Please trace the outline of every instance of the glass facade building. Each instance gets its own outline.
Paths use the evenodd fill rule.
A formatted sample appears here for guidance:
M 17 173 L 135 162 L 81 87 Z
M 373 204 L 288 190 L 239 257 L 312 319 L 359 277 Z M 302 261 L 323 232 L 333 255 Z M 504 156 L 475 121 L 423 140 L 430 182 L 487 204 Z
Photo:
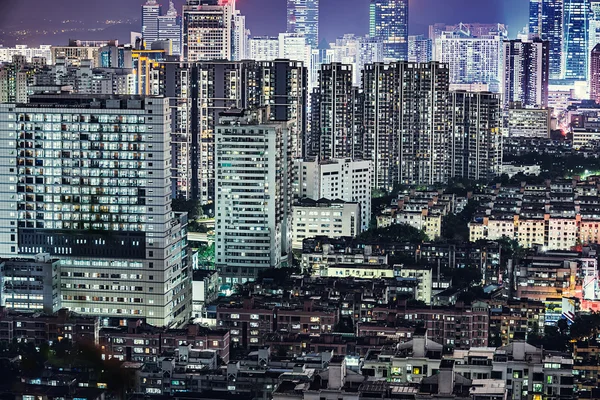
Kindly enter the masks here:
M 319 34 L 319 0 L 287 0 L 287 33 L 293 33 L 302 34 L 305 36 L 307 44 L 311 46 L 315 50 L 318 46 Z
M 588 62 L 591 49 L 588 49 L 589 20 L 591 15 L 590 0 L 564 0 L 564 31 L 563 54 L 563 77 L 565 80 L 580 81 L 586 81 L 588 76 L 589 62 Z
M 379 37 L 383 42 L 385 59 L 391 61 L 406 61 L 408 57 L 408 30 L 409 0 L 371 0 L 370 5 L 370 28 L 369 33 L 371 37 Z

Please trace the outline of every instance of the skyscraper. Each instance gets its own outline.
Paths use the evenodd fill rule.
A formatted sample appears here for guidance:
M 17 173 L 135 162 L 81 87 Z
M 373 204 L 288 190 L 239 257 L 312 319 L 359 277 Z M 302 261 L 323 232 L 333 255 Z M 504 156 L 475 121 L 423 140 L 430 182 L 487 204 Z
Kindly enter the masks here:
M 314 49 L 318 48 L 319 32 L 319 0 L 287 0 L 287 32 L 292 33 L 303 34 L 306 38 L 306 43 Z
M 600 43 L 598 43 L 591 52 L 590 63 L 590 98 L 600 104 Z
M 319 159 L 324 160 L 338 158 L 354 157 L 353 110 L 353 73 L 351 65 L 336 63 L 322 64 L 319 74 L 318 92 L 319 94 L 317 103 L 312 105 L 317 111 L 318 119 L 311 122 L 315 125 L 310 128 L 318 135 L 319 147 Z
M 279 57 L 279 37 L 254 37 L 249 39 L 249 59 L 257 61 L 273 61 Z
M 513 40 L 504 42 L 503 84 L 504 104 L 505 109 L 512 102 L 520 102 L 522 106 L 533 107 L 548 107 L 549 61 L 549 43 L 536 38 L 530 41 Z
M 184 59 L 190 62 L 216 60 L 232 60 L 235 7 L 235 0 L 220 1 L 216 0 L 188 0 L 183 7 L 183 41 Z
M 370 36 L 379 38 L 383 41 L 384 49 L 384 56 L 387 61 L 407 60 L 408 52 L 408 38 L 409 4 L 409 0 L 370 0 L 370 28 L 369 32 Z
M 530 35 L 540 36 L 541 24 L 542 0 L 530 0 L 529 11 L 529 29 L 528 31 Z
M 158 17 L 158 40 L 169 40 L 172 44 L 172 54 L 177 55 L 181 55 L 182 49 L 182 31 L 181 20 L 175 7 L 173 1 L 169 1 L 169 9 L 166 14 Z
M 426 185 L 447 182 L 449 175 L 449 145 L 448 116 L 449 70 L 446 64 L 435 63 L 419 64 L 403 62 L 389 64 L 377 63 L 366 65 L 363 77 L 364 105 L 364 158 L 372 161 L 374 170 L 373 183 L 375 188 L 391 191 L 396 184 L 417 185 Z
M 490 180 L 500 175 L 502 167 L 502 137 L 500 129 L 500 98 L 497 94 L 482 92 L 474 93 L 462 91 L 450 92 L 451 119 L 450 124 L 451 138 L 449 142 L 450 148 L 450 177 L 457 178 L 466 178 L 472 180 Z
M 590 3 L 590 9 L 591 11 L 589 20 L 588 43 L 588 50 L 591 52 L 600 42 L 600 2 L 594 1 Z
M 7 200 L 0 203 L 0 253 L 1 257 L 30 256 L 45 252 L 60 259 L 60 306 L 82 314 L 118 317 L 146 317 L 149 324 L 161 326 L 182 325 L 187 322 L 191 311 L 191 288 L 186 231 L 187 217 L 173 212 L 171 208 L 170 173 L 170 156 L 171 126 L 167 100 L 163 98 L 62 96 L 42 95 L 31 98 L 29 104 L 0 104 L 0 146 L 4 155 L 0 159 L 2 197 Z
M 307 73 L 301 62 L 286 60 L 259 62 L 250 61 L 238 62 L 217 61 L 196 63 L 167 62 L 161 64 L 156 85 L 161 88 L 160 94 L 170 98 L 174 130 L 172 176 L 173 192 L 176 197 L 199 200 L 203 205 L 214 202 L 215 152 L 214 130 L 219 120 L 219 113 L 232 108 L 240 109 L 253 108 L 269 105 L 270 121 L 287 121 L 289 131 L 289 138 L 293 156 L 298 158 L 303 152 L 303 138 L 306 127 L 304 114 L 306 106 Z
M 588 63 L 589 57 L 588 44 L 589 20 L 591 13 L 590 4 L 590 0 L 564 0 L 564 31 L 562 72 L 564 80 L 581 81 L 586 81 L 588 76 Z
M 150 48 L 151 44 L 158 39 L 159 29 L 158 23 L 158 19 L 161 14 L 161 7 L 156 0 L 147 0 L 146 4 L 142 5 L 142 36 L 146 47 Z
M 500 33 L 491 32 L 485 35 L 477 36 L 468 31 L 462 31 L 445 32 L 440 36 L 438 48 L 441 62 L 449 64 L 450 84 L 467 84 L 482 83 L 490 85 L 490 90 L 499 91 L 501 79 L 501 72 L 503 37 Z
M 549 42 L 550 72 L 550 79 L 556 80 L 562 79 L 563 29 L 563 0 L 542 0 L 540 31 L 540 38 Z
M 265 269 L 281 267 L 291 253 L 291 233 L 292 175 L 293 165 L 286 121 L 269 121 L 267 109 L 249 113 L 242 110 L 232 110 L 221 113 L 215 136 L 215 162 L 216 170 L 215 191 L 216 195 L 215 240 L 216 248 L 215 263 L 225 284 L 237 284 L 256 279 L 259 273 Z

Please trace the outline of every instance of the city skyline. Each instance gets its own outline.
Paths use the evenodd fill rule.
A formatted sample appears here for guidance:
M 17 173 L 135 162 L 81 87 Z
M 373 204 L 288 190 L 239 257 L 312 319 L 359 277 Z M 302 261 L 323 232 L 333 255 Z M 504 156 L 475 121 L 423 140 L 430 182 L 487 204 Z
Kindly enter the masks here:
M 109 0 L 102 3 L 82 5 L 74 0 L 60 0 L 61 7 L 56 7 L 56 3 L 46 5 L 32 0 L 7 0 L 3 2 L 5 12 L 0 17 L 0 31 L 4 31 L 4 45 L 23 44 L 35 45 L 40 44 L 60 44 L 72 37 L 81 37 L 85 39 L 118 38 L 122 42 L 129 38 L 129 32 L 139 30 L 140 8 L 146 1 L 131 1 L 124 4 L 115 0 Z M 489 0 L 484 3 L 478 0 L 454 0 L 450 2 L 441 0 L 410 0 L 409 34 L 426 34 L 428 25 L 438 22 L 451 24 L 461 22 L 503 23 L 509 25 L 510 36 L 513 37 L 527 25 L 529 5 L 528 0 Z M 320 6 L 320 24 L 319 28 L 320 40 L 331 42 L 345 33 L 367 34 L 369 29 L 369 0 L 349 0 L 348 7 L 338 7 L 333 0 L 322 0 Z M 240 0 L 235 5 L 247 18 L 247 25 L 253 36 L 274 35 L 286 31 L 286 12 L 287 5 L 285 0 Z M 18 30 L 31 30 L 27 36 L 16 36 L 11 38 L 6 34 Z M 180 14 L 185 0 L 175 0 L 175 6 Z M 164 10 L 168 9 L 168 0 L 160 2 Z M 59 30 L 57 25 L 64 21 L 69 22 Z

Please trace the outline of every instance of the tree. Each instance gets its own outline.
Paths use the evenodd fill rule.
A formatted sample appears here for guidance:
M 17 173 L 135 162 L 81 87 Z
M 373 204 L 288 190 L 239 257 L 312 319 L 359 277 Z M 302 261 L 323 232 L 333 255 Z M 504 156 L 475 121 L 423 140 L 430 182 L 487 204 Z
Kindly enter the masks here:
M 381 228 L 369 229 L 358 236 L 358 240 L 376 242 L 386 241 L 389 242 L 405 242 L 418 244 L 429 241 L 429 239 L 425 233 L 407 224 L 395 224 L 385 228 Z

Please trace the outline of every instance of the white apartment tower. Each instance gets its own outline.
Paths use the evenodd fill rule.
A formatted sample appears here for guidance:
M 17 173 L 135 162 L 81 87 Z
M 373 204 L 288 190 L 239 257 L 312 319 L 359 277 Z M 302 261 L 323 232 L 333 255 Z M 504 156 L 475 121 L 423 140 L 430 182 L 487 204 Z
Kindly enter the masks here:
M 216 127 L 215 142 L 216 173 L 215 186 L 216 199 L 215 210 L 215 262 L 224 283 L 236 284 L 254 280 L 259 272 L 271 268 L 279 268 L 285 263 L 291 251 L 291 204 L 293 193 L 291 186 L 292 167 L 291 148 L 288 138 L 288 123 L 268 121 L 267 109 L 259 109 L 251 113 L 240 110 L 233 110 L 221 113 L 220 124 Z
M 31 257 L 43 252 L 60 259 L 60 306 L 82 314 L 115 317 L 146 317 L 148 323 L 159 326 L 174 326 L 186 323 L 191 313 L 190 274 L 185 228 L 187 220 L 186 214 L 176 214 L 171 210 L 170 167 L 171 118 L 167 99 L 161 98 L 39 95 L 31 97 L 28 104 L 0 104 L 0 213 L 0 258 Z
M 371 216 L 372 165 L 370 161 L 354 161 L 350 159 L 332 159 L 325 161 L 297 161 L 297 174 L 298 184 L 296 196 L 300 198 L 309 198 L 315 200 L 325 199 L 332 200 L 342 200 L 348 202 L 359 202 L 360 208 L 361 232 L 368 229 Z

